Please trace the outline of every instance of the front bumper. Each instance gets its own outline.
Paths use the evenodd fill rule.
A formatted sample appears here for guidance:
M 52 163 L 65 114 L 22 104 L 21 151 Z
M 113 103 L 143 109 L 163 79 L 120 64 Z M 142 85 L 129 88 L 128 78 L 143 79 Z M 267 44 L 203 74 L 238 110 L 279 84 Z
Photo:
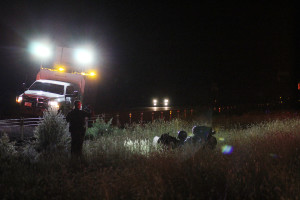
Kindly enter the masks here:
M 31 117 L 43 116 L 43 112 L 48 109 L 44 108 L 34 107 L 30 107 L 22 105 L 20 107 L 20 114 L 23 116 L 33 116 Z

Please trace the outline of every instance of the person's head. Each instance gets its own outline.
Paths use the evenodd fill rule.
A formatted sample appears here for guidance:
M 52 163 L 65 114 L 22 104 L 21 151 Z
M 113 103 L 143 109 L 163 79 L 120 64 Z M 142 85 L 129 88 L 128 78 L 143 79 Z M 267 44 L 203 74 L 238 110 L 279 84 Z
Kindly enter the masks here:
M 185 140 L 187 137 L 187 132 L 186 132 L 182 130 L 178 132 L 178 139 L 181 141 L 185 141 Z
M 80 110 L 81 108 L 81 101 L 77 100 L 75 101 L 74 102 L 74 108 Z

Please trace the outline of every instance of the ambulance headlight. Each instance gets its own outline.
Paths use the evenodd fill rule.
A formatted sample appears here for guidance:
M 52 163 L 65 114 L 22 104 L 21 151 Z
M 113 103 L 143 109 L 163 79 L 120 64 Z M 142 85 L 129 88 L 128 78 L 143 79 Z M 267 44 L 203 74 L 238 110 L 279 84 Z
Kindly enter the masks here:
M 16 99 L 17 104 L 18 103 L 21 103 L 23 99 L 23 97 L 22 96 L 18 96 Z
M 53 107 L 54 108 L 59 108 L 59 105 L 57 101 L 49 101 L 49 106 Z

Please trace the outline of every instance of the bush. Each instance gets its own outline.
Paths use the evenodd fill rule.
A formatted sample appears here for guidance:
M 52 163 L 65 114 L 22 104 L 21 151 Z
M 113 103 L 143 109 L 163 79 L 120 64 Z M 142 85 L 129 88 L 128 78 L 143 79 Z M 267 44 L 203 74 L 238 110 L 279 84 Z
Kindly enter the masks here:
M 14 143 L 11 143 L 9 140 L 9 138 L 7 134 L 5 132 L 2 137 L 0 139 L 0 160 L 8 158 L 13 155 L 16 154 L 16 149 L 15 151 Z
M 37 139 L 37 149 L 41 151 L 50 152 L 54 152 L 63 150 L 67 150 L 68 147 L 70 142 L 70 135 L 68 129 L 68 124 L 64 118 L 64 115 L 54 110 L 49 110 L 44 112 L 43 117 L 44 118 L 36 128 L 34 131 L 34 134 Z
M 100 118 L 98 117 L 92 127 L 87 129 L 86 136 L 88 138 L 93 139 L 101 135 L 110 134 L 113 132 L 112 122 L 112 118 L 106 123 L 104 119 L 102 117 Z

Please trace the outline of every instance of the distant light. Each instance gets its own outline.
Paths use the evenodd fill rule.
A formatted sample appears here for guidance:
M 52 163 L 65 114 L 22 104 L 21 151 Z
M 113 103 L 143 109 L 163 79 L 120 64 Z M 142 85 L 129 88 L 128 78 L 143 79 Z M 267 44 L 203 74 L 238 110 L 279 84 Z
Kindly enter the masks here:
M 233 150 L 233 147 L 229 145 L 226 145 L 222 146 L 221 150 L 222 148 L 222 153 L 225 154 L 231 154 Z
M 168 99 L 164 99 L 164 106 L 168 106 L 169 102 L 169 100 Z
M 82 65 L 87 65 L 92 64 L 94 60 L 94 56 L 92 51 L 91 50 L 83 49 L 79 49 L 75 50 L 75 58 L 78 63 Z
M 153 106 L 157 106 L 157 101 L 158 103 L 157 99 L 153 99 Z
M 42 59 L 46 59 L 50 57 L 52 54 L 51 48 L 50 45 L 49 45 L 45 43 L 34 42 L 32 43 L 31 44 L 29 48 L 30 51 L 33 55 L 38 57 Z
M 220 137 L 219 139 L 220 141 L 224 141 L 226 140 L 222 137 Z

